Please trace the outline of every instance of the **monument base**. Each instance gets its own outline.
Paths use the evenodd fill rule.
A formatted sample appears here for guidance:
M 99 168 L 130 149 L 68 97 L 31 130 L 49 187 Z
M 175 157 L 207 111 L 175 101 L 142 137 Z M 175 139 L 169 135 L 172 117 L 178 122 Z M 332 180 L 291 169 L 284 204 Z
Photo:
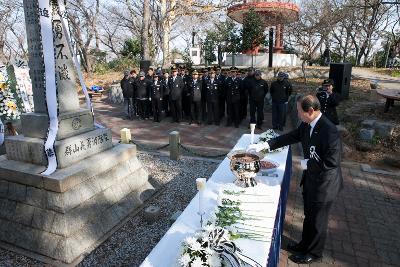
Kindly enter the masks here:
M 55 142 L 55 149 L 57 157 L 58 168 L 65 168 L 90 156 L 108 149 L 112 147 L 112 141 L 111 130 L 106 128 L 101 128 L 61 140 Z M 5 141 L 5 146 L 8 159 L 46 166 L 47 164 L 47 159 L 44 150 L 44 140 L 39 138 L 32 138 L 21 135 L 8 137 Z
M 67 112 L 59 114 L 58 118 L 59 124 L 57 135 L 57 140 L 61 140 L 72 136 L 84 133 L 90 131 L 94 129 L 94 123 L 92 114 L 89 110 L 85 109 L 80 109 L 73 112 Z M 48 114 L 42 113 L 26 113 L 21 115 L 22 133 L 25 137 L 40 138 L 45 139 L 47 136 L 47 132 L 49 121 Z
M 44 167 L 10 160 L 4 156 L 0 156 L 0 241 L 33 253 L 39 260 L 42 255 L 69 264 L 92 248 L 117 225 L 136 209 L 156 191 L 155 185 L 150 184 L 148 175 L 136 156 L 136 145 L 117 145 L 106 151 L 99 153 L 69 167 L 59 170 L 49 176 L 42 176 L 38 174 Z

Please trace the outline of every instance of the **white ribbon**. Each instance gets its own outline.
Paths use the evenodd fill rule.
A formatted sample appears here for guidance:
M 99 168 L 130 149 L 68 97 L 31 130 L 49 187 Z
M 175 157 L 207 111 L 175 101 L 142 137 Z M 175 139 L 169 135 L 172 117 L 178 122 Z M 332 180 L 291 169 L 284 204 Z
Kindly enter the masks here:
M 316 151 L 316 147 L 315 146 L 311 146 L 310 149 L 310 158 L 312 158 L 316 160 L 318 162 L 321 160 L 319 156 Z
M 43 52 L 45 72 L 45 90 L 46 102 L 49 119 L 49 126 L 47 136 L 45 143 L 45 151 L 48 161 L 47 169 L 41 174 L 46 175 L 51 175 L 57 168 L 57 160 L 54 145 L 58 130 L 58 111 L 57 92 L 56 81 L 54 47 L 53 38 L 52 15 L 52 10 L 49 0 L 38 0 L 40 10 L 48 10 L 48 16 L 39 15 L 40 17 L 41 32 Z
M 1 119 L 0 120 L 0 144 L 1 146 L 4 142 L 4 126 Z
M 228 233 L 225 229 L 218 227 L 211 232 L 210 231 L 209 238 L 209 247 L 229 261 L 230 265 L 233 267 L 241 267 L 243 262 L 253 267 L 262 267 L 261 265 L 252 259 L 242 254 L 233 242 L 227 240 L 223 237 Z

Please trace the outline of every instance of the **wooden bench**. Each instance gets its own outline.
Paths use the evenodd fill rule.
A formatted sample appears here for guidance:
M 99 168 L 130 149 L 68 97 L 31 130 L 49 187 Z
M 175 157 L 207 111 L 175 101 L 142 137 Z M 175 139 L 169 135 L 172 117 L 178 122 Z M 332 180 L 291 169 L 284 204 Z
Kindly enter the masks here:
M 388 112 L 390 107 L 393 106 L 394 106 L 394 101 L 400 101 L 400 90 L 398 89 L 377 89 L 376 91 L 378 95 L 382 96 L 382 97 L 386 98 L 386 102 L 384 111 L 385 113 Z

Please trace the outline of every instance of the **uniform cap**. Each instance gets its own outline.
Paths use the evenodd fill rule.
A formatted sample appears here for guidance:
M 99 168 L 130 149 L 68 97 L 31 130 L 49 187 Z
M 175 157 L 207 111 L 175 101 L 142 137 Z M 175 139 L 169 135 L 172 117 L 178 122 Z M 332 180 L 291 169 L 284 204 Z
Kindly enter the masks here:
M 127 70 L 124 71 L 124 76 L 127 76 L 131 73 Z
M 286 76 L 287 75 L 283 72 L 279 72 L 278 74 L 278 78 L 285 78 Z
M 322 84 L 323 85 L 333 85 L 333 80 L 331 79 L 325 79 Z
M 199 74 L 197 70 L 194 70 L 192 73 L 192 75 L 198 75 Z
M 262 76 L 262 74 L 260 70 L 256 70 L 255 72 L 255 76 Z
M 145 72 L 144 71 L 140 71 L 139 75 L 140 77 L 144 77 L 145 76 Z

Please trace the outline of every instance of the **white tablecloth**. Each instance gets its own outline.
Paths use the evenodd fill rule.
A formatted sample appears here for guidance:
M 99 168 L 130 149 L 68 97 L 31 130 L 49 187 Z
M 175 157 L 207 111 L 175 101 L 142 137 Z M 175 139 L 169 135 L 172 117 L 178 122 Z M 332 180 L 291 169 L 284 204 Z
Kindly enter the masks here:
M 187 237 L 193 235 L 196 231 L 200 229 L 200 218 L 197 214 L 198 210 L 198 193 L 192 200 L 177 220 L 171 227 L 142 263 L 141 267 L 159 267 L 178 266 L 177 261 L 180 255 L 182 241 Z M 273 229 L 278 205 L 281 188 L 288 152 L 288 147 L 281 152 L 267 154 L 266 158 L 274 161 L 280 164 L 277 170 L 278 177 L 257 176 L 258 186 L 245 189 L 246 193 L 263 195 L 261 201 L 270 203 L 256 204 L 252 205 L 264 216 L 269 218 L 262 221 L 263 226 L 268 228 Z M 218 192 L 223 188 L 230 187 L 228 189 L 243 190 L 243 188 L 236 187 L 233 183 L 235 178 L 229 167 L 230 160 L 226 157 L 207 182 L 204 194 L 204 209 L 206 213 L 205 218 L 209 217 L 214 212 L 217 205 Z M 271 241 L 264 242 L 245 239 L 237 239 L 235 242 L 245 255 L 255 260 L 263 266 L 267 265 L 269 249 L 271 245 Z M 232 150 L 245 149 L 250 142 L 250 134 L 244 134 Z M 271 232 L 268 239 L 271 239 L 272 231 Z M 257 134 L 255 140 L 259 140 Z M 264 195 L 268 196 L 267 199 Z

